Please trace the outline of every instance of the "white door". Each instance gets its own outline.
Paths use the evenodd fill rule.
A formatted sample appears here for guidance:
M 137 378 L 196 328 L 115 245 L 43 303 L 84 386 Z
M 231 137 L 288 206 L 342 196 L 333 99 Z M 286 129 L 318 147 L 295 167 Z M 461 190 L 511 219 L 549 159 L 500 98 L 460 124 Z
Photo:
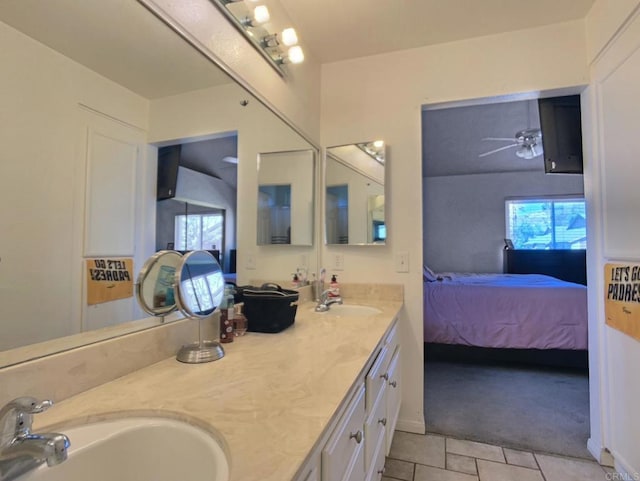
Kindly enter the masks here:
M 134 296 L 127 298 L 89 306 L 86 301 L 86 260 L 97 257 L 122 258 L 134 258 L 133 279 L 148 253 L 139 244 L 140 235 L 139 230 L 145 223 L 142 217 L 143 204 L 149 200 L 148 183 L 143 178 L 145 172 L 142 163 L 145 151 L 146 133 L 141 130 L 104 115 L 80 108 L 81 132 L 79 139 L 78 163 L 85 179 L 83 212 L 78 211 L 76 218 L 82 226 L 84 243 L 81 247 L 82 295 L 81 317 L 83 330 L 92 330 L 128 321 L 140 317 Z

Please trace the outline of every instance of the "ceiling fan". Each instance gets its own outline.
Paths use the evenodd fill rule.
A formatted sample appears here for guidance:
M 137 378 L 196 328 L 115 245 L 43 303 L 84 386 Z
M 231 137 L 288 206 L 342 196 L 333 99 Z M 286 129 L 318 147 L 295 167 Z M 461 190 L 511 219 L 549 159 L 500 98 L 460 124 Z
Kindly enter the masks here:
M 515 152 L 518 157 L 526 159 L 531 159 L 539 156 L 543 153 L 541 140 L 542 140 L 541 130 L 538 128 L 529 128 L 517 132 L 513 138 L 503 138 L 491 137 L 480 139 L 483 141 L 505 141 L 512 142 L 511 144 L 480 154 L 479 157 L 485 157 L 498 152 L 515 147 L 517 147 Z

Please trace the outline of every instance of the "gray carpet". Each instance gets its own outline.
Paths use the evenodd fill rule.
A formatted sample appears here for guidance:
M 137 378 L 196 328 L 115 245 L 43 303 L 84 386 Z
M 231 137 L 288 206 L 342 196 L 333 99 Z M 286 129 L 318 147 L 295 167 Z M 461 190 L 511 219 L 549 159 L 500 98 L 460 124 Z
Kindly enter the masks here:
M 586 447 L 589 432 L 589 408 L 588 375 L 579 371 L 540 369 L 519 366 L 483 365 L 429 361 L 425 365 L 425 411 L 427 432 L 437 433 L 459 438 L 499 445 L 519 449 L 585 458 L 592 458 Z

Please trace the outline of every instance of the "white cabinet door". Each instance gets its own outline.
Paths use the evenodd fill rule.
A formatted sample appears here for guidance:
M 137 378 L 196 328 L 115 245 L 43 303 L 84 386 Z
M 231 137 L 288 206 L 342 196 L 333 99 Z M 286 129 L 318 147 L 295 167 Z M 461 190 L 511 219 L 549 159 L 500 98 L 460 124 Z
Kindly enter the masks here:
M 401 401 L 401 376 L 400 353 L 400 347 L 395 352 L 388 369 L 389 378 L 387 388 L 387 410 L 386 441 L 386 448 L 385 453 L 388 454 L 390 449 L 396 424 L 398 419 Z

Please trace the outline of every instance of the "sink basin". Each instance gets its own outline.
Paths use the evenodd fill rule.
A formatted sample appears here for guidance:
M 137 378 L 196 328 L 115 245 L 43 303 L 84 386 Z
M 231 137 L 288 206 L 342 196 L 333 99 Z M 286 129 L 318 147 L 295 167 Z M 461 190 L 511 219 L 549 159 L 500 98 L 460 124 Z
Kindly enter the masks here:
M 322 314 L 327 314 L 339 316 L 367 316 L 372 315 L 379 314 L 383 311 L 374 307 L 362 305 L 340 304 L 333 304 L 328 308 L 330 309 Z M 312 309 L 315 311 L 315 308 Z
M 67 435 L 71 443 L 67 460 L 57 466 L 49 467 L 45 464 L 21 477 L 19 481 L 152 481 L 198 480 L 217 481 L 229 481 L 229 462 L 220 444 L 206 431 L 183 422 L 165 418 L 146 418 L 136 417 L 93 423 L 66 429 L 62 427 L 56 430 Z

